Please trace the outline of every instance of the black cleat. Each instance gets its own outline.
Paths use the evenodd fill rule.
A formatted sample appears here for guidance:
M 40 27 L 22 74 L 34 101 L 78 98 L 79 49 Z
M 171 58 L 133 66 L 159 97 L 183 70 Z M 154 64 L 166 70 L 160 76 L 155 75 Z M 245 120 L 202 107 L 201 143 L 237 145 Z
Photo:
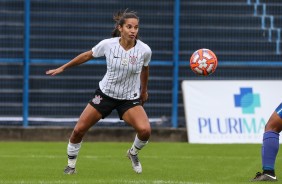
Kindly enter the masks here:
M 268 174 L 257 172 L 255 178 L 250 181 L 253 182 L 258 182 L 263 181 L 274 182 L 278 181 L 276 176 L 272 176 Z

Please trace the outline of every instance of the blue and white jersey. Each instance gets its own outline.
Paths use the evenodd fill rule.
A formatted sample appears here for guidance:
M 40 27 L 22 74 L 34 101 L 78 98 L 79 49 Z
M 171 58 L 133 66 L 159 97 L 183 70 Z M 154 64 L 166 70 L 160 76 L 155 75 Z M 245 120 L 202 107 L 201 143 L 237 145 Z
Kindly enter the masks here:
M 152 52 L 149 46 L 141 41 L 137 39 L 136 45 L 132 48 L 126 51 L 120 44 L 119 41 L 120 37 L 116 37 L 108 39 L 103 40 L 92 48 L 93 57 L 98 57 L 105 56 L 107 64 L 107 71 L 103 78 L 99 83 L 99 86 L 103 93 L 113 98 L 118 99 L 125 100 L 123 99 L 129 100 L 136 99 L 140 97 L 140 76 L 143 66 L 148 66 L 151 59 Z

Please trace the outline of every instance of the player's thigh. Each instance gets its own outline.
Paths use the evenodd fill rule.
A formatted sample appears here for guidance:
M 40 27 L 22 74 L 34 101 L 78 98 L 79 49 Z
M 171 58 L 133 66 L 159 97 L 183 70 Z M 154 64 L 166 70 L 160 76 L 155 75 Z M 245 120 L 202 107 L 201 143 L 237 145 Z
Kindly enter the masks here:
M 276 111 L 274 111 L 272 115 L 270 117 L 265 127 L 265 131 L 273 131 L 278 132 L 278 133 L 282 131 L 282 120 L 280 116 L 278 115 Z
M 135 106 L 129 109 L 123 114 L 122 118 L 125 122 L 129 124 L 134 128 L 137 130 L 145 130 L 150 131 L 150 125 L 148 117 L 143 107 L 139 105 L 137 106 Z
M 80 116 L 78 121 L 75 127 L 75 130 L 81 132 L 86 132 L 89 128 L 97 123 L 102 117 L 101 113 L 94 108 L 94 107 L 89 104 L 87 104 L 87 105 Z

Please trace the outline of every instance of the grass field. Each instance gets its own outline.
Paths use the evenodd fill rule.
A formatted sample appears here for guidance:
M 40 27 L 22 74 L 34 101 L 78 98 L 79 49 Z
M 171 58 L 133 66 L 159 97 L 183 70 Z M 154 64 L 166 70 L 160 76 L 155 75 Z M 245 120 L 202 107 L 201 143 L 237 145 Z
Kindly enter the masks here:
M 211 145 L 180 143 L 159 143 L 151 142 L 142 151 L 139 155 L 143 168 L 143 174 L 135 174 L 131 167 L 131 163 L 125 156 L 126 151 L 131 145 L 131 143 L 120 143 L 84 142 L 78 158 L 76 175 L 64 175 L 63 170 L 67 162 L 66 153 L 66 143 L 58 142 L 0 142 L 0 184 L 104 184 L 206 184 L 219 184 L 224 183 L 228 184 L 249 183 L 249 181 L 261 167 L 260 152 L 261 145 L 255 144 L 250 144 L 240 145 L 236 144 L 224 145 Z M 281 153 L 278 154 L 276 169 L 277 177 L 282 179 L 282 168 Z

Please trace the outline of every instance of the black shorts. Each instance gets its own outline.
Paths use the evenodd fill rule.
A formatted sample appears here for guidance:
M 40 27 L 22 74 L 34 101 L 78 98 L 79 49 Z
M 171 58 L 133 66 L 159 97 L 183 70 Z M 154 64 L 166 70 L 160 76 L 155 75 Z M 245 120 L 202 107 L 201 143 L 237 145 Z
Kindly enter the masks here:
M 119 115 L 119 117 L 122 121 L 122 117 L 125 112 L 129 109 L 135 106 L 141 105 L 140 100 L 141 99 L 127 100 L 123 100 L 115 99 L 106 95 L 99 89 L 97 89 L 94 94 L 92 99 L 89 102 L 90 106 L 91 105 L 97 110 L 101 113 L 102 117 L 103 118 L 107 117 L 112 111 L 112 110 L 116 109 Z

